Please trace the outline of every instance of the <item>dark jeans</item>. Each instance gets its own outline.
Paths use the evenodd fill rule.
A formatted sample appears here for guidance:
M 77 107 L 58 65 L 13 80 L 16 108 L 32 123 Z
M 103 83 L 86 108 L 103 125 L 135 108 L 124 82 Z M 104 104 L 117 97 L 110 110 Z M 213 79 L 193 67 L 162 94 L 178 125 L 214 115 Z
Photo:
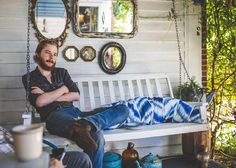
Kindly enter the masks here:
M 67 127 L 72 123 L 79 118 L 82 118 L 88 121 L 94 125 L 97 129 L 96 133 L 91 133 L 91 135 L 96 142 L 98 146 L 97 150 L 91 153 L 91 152 L 85 150 L 84 152 L 86 152 L 89 156 L 92 162 L 94 168 L 102 168 L 102 163 L 104 152 L 104 147 L 105 143 L 102 132 L 99 130 L 101 130 L 117 125 L 122 124 L 127 118 L 129 114 L 129 109 L 124 105 L 116 105 L 118 106 L 114 106 L 106 108 L 99 108 L 94 110 L 90 112 L 81 112 L 78 108 L 72 107 L 64 108 L 62 107 L 58 109 L 58 110 L 51 113 L 46 120 L 46 127 L 48 131 L 52 134 L 53 134 L 67 138 L 71 138 L 70 137 Z
M 92 164 L 90 158 L 89 160 L 89 156 L 85 153 L 76 151 L 70 151 L 72 152 L 67 152 L 63 160 L 63 165 L 67 166 L 65 167 L 68 168 L 92 168 Z

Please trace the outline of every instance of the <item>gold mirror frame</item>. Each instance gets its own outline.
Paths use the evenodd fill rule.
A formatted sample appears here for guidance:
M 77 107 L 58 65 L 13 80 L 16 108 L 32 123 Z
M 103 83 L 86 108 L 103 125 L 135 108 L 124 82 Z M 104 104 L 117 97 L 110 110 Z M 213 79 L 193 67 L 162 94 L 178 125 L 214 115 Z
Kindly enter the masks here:
M 118 38 L 122 39 L 133 38 L 136 34 L 138 31 L 138 26 L 137 22 L 138 18 L 138 11 L 137 0 L 126 0 L 132 2 L 134 7 L 133 12 L 133 29 L 130 33 L 126 33 L 108 32 L 82 32 L 79 27 L 79 25 L 77 19 L 77 14 L 79 10 L 78 7 L 79 0 L 73 0 L 73 6 L 72 11 L 73 9 L 72 16 L 72 24 L 74 33 L 79 37 L 90 38 Z
M 93 61 L 95 59 L 96 55 L 96 50 L 91 46 L 86 46 L 82 48 L 80 52 L 80 56 L 82 60 L 83 59 L 85 61 L 90 62 L 88 61 Z
M 51 39 L 56 40 L 58 42 L 59 46 L 62 46 L 64 42 L 66 37 L 67 37 L 66 29 L 70 28 L 69 27 L 69 24 L 71 20 L 71 14 L 69 4 L 69 0 L 61 0 L 64 4 L 64 5 L 66 12 L 67 17 L 66 20 L 65 27 L 62 33 L 56 38 L 50 38 Z M 48 39 L 50 39 L 46 37 L 40 32 L 36 23 L 35 16 L 35 11 L 36 5 L 38 0 L 31 0 L 31 21 L 33 25 L 33 27 L 36 31 L 35 35 L 38 40 L 39 41 L 45 40 Z
M 63 51 L 63 55 L 64 59 L 70 62 L 75 62 L 79 57 L 80 53 L 78 49 L 74 46 L 67 46 Z M 66 54 L 67 50 L 70 50 L 68 49 L 73 49 L 77 52 L 77 56 L 76 54 L 75 57 L 71 59 L 72 58 L 68 58 L 68 56 Z

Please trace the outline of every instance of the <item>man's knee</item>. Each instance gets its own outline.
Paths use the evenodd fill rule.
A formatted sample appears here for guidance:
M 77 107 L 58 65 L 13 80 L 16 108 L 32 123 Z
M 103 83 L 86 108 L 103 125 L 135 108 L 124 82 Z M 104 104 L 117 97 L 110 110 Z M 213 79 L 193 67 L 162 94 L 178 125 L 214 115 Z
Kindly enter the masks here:
M 98 146 L 98 148 L 104 148 L 105 142 L 105 141 L 102 131 L 97 131 L 91 134 L 91 135 L 97 144 Z

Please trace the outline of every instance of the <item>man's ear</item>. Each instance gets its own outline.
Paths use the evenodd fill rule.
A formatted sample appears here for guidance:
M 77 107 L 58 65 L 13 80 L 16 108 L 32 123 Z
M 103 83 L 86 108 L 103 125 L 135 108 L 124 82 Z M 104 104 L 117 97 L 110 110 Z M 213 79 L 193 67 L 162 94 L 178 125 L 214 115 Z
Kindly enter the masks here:
M 37 64 L 39 57 L 39 55 L 37 54 L 36 53 L 33 57 L 34 60 Z

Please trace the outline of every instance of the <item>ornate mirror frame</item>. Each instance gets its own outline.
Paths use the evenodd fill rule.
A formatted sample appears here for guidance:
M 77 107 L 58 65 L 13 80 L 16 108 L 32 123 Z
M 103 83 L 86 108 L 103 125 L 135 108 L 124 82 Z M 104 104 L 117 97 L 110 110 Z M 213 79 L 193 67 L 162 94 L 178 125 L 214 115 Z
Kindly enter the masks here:
M 129 33 L 125 33 L 107 32 L 82 32 L 79 27 L 79 25 L 77 19 L 77 14 L 79 10 L 78 7 L 79 0 L 73 0 L 72 17 L 72 25 L 74 33 L 79 37 L 90 38 L 117 38 L 124 39 L 133 38 L 136 34 L 138 30 L 138 22 L 137 24 L 138 16 L 138 11 L 137 0 L 126 0 L 132 2 L 134 7 L 133 12 L 133 30 Z
M 86 46 L 82 48 L 80 52 L 80 56 L 82 60 L 83 59 L 85 61 L 89 62 L 94 60 L 96 56 L 96 50 L 91 46 Z
M 64 4 L 67 16 L 66 21 L 65 27 L 62 33 L 56 38 L 50 38 L 51 39 L 56 40 L 58 42 L 59 46 L 62 46 L 64 42 L 66 37 L 67 37 L 66 29 L 70 28 L 69 27 L 69 24 L 71 20 L 71 15 L 69 3 L 69 0 L 61 0 Z M 49 39 L 49 38 L 45 37 L 39 30 L 37 26 L 37 24 L 35 18 L 35 11 L 36 5 L 38 0 L 31 0 L 31 21 L 33 25 L 33 27 L 36 31 L 35 36 L 37 37 L 38 41 L 40 41 L 44 40 Z
M 63 54 L 64 59 L 70 62 L 75 62 L 79 57 L 80 53 L 78 49 L 74 46 L 67 46 L 63 51 L 62 50 Z M 69 56 L 66 55 L 67 50 L 70 50 L 68 49 L 73 49 L 77 52 L 77 56 L 76 54 L 75 58 L 71 59 L 67 57 Z
M 126 63 L 126 54 L 125 50 L 121 44 L 114 42 L 110 42 L 106 44 L 105 44 L 100 51 L 98 59 L 98 62 L 100 67 L 105 73 L 110 74 L 115 74 L 121 71 L 124 67 Z M 121 58 L 120 65 L 116 68 L 109 68 L 107 67 L 105 58 L 106 54 L 109 51 L 107 51 L 110 47 L 114 47 L 118 48 L 121 54 Z

